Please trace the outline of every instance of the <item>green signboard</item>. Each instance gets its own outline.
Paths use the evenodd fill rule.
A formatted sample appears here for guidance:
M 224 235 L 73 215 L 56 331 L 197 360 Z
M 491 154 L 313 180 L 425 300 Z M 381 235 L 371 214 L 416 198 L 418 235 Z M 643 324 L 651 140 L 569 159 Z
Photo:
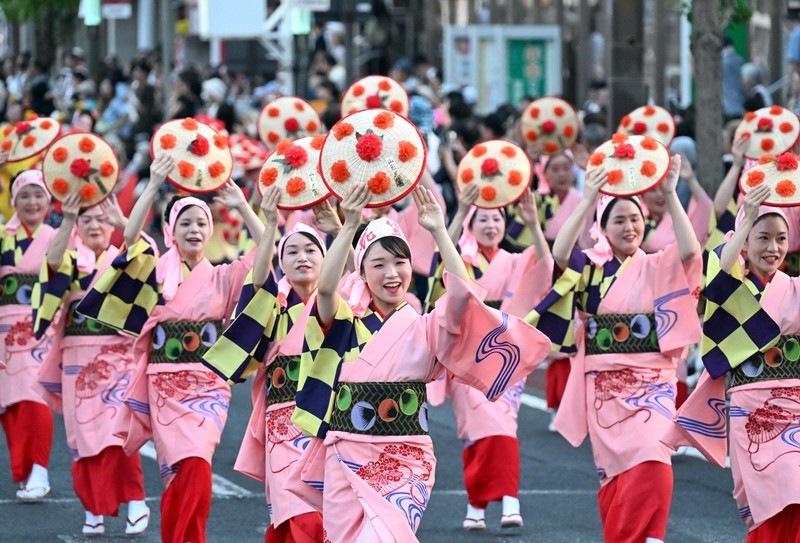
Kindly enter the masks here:
M 542 40 L 520 39 L 509 39 L 507 43 L 507 72 L 508 76 L 507 101 L 515 104 L 525 96 L 539 97 L 546 95 L 547 59 L 546 42 Z

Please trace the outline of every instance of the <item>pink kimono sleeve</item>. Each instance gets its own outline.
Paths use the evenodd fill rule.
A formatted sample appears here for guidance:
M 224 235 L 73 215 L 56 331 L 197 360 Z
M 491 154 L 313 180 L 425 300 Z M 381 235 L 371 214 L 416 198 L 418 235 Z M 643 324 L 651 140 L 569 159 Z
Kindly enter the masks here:
M 488 307 L 482 301 L 484 291 L 475 283 L 467 283 L 457 277 L 445 272 L 444 277 L 446 291 L 428 318 L 428 332 L 431 349 L 438 360 L 448 371 L 454 380 L 476 388 L 493 401 L 500 397 L 507 388 L 528 375 L 544 360 L 551 350 L 551 345 L 547 337 L 521 319 Z

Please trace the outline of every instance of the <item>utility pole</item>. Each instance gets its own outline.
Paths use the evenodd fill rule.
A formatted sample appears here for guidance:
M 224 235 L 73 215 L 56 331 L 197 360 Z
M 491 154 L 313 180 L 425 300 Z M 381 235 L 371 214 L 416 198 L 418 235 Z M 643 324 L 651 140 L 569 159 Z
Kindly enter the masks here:
M 610 94 L 608 124 L 613 131 L 623 116 L 633 109 L 646 103 L 647 97 L 643 74 L 644 30 L 644 3 L 639 0 L 606 0 L 607 18 L 609 22 L 606 38 L 607 47 L 608 79 Z

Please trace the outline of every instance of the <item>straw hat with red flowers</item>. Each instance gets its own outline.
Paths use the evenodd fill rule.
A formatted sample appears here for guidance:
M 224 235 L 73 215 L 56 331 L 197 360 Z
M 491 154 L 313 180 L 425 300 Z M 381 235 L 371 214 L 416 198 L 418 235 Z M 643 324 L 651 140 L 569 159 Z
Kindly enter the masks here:
M 603 167 L 607 171 L 608 179 L 600 192 L 608 195 L 620 197 L 632 196 L 646 192 L 659 184 L 665 178 L 672 160 L 666 147 L 655 139 L 648 136 L 630 136 L 624 133 L 615 133 L 611 139 L 600 145 L 590 157 L 586 169 L 587 174 L 594 169 Z
M 260 112 L 257 123 L 259 136 L 261 140 L 270 150 L 274 150 L 281 140 L 294 140 L 305 137 L 320 134 L 322 130 L 322 122 L 318 113 L 309 103 L 299 98 L 286 96 L 277 98 L 267 103 Z
M 520 125 L 523 138 L 529 143 L 538 142 L 542 144 L 543 151 L 549 155 L 556 154 L 571 147 L 577 139 L 579 134 L 580 121 L 573 107 L 565 100 L 555 97 L 542 97 L 531 102 L 524 110 L 520 120 Z
M 193 118 L 168 120 L 158 128 L 151 139 L 151 154 L 154 158 L 165 153 L 173 157 L 177 163 L 167 178 L 171 183 L 180 188 L 192 193 L 205 193 L 217 190 L 230 178 L 232 170 L 232 157 L 227 138 L 205 124 L 198 122 Z
M 229 143 L 233 159 L 234 166 L 234 170 L 243 171 L 250 171 L 260 169 L 266 160 L 270 153 L 265 147 L 255 140 L 244 135 L 238 134 L 234 134 L 229 137 Z
M 59 122 L 53 119 L 39 116 L 35 114 L 29 114 L 25 120 L 12 125 L 6 125 L 2 131 L 3 138 L 0 148 L 10 153 L 6 162 L 16 162 L 28 159 L 46 150 L 58 137 L 61 131 L 61 126 Z
M 644 136 L 651 137 L 666 147 L 669 147 L 674 137 L 676 130 L 675 122 L 671 114 L 663 107 L 652 105 L 646 105 L 638 108 L 623 117 L 617 130 L 618 133 L 625 133 L 629 135 Z
M 366 109 L 386 109 L 404 116 L 408 116 L 410 108 L 408 95 L 402 85 L 393 79 L 385 76 L 377 75 L 370 75 L 356 81 L 347 89 L 342 97 L 340 109 L 342 117 Z
M 335 124 L 327 136 L 323 145 L 320 160 L 320 169 L 325 183 L 340 200 L 349 184 L 366 181 L 372 194 L 368 207 L 379 207 L 391 204 L 408 195 L 416 185 L 423 174 L 426 162 L 426 149 L 422 136 L 414 124 L 404 117 L 391 111 L 379 109 L 368 109 L 349 115 Z
M 778 105 L 759 109 L 755 112 L 747 112 L 735 131 L 734 138 L 749 137 L 750 143 L 744 155 L 748 158 L 757 160 L 764 154 L 780 154 L 790 150 L 800 137 L 800 120 L 795 113 Z
M 319 159 L 325 136 L 317 135 L 313 137 L 301 138 L 291 142 L 286 140 L 279 143 L 276 150 L 271 154 L 261 169 L 258 182 L 258 190 L 263 196 L 265 189 L 273 185 L 278 186 L 281 190 L 281 197 L 278 205 L 280 209 L 290 210 L 303 209 L 315 205 L 325 199 L 331 194 L 330 190 L 323 181 L 318 169 Z
M 507 141 L 501 140 L 492 140 L 477 144 L 464 156 L 459 164 L 456 180 L 459 190 L 463 189 L 467 184 L 476 183 L 480 188 L 479 196 L 475 203 L 476 207 L 489 208 L 500 208 L 514 202 L 520 198 L 530 183 L 532 171 L 532 165 L 525 152 L 519 147 Z
M 55 141 L 46 152 L 43 161 L 42 170 L 44 181 L 53 198 L 62 202 L 71 194 L 80 194 L 82 208 L 92 207 L 104 200 L 112 191 L 119 177 L 119 160 L 111 145 L 98 135 L 91 133 L 72 133 L 63 136 Z
M 788 151 L 779 155 L 767 154 L 761 156 L 758 164 L 745 172 L 741 177 L 739 183 L 742 193 L 745 194 L 758 185 L 765 184 L 770 187 L 771 193 L 764 205 L 784 207 L 800 206 L 800 168 L 797 156 Z

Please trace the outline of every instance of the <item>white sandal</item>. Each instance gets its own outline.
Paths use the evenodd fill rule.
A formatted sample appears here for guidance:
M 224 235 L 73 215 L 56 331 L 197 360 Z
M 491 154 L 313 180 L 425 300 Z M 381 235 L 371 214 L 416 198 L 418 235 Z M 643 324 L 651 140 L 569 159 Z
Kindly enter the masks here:
M 147 528 L 149 524 L 150 509 L 148 507 L 146 513 L 142 515 L 137 519 L 133 521 L 129 518 L 127 520 L 127 524 L 125 533 L 129 536 L 133 536 L 142 534 Z

